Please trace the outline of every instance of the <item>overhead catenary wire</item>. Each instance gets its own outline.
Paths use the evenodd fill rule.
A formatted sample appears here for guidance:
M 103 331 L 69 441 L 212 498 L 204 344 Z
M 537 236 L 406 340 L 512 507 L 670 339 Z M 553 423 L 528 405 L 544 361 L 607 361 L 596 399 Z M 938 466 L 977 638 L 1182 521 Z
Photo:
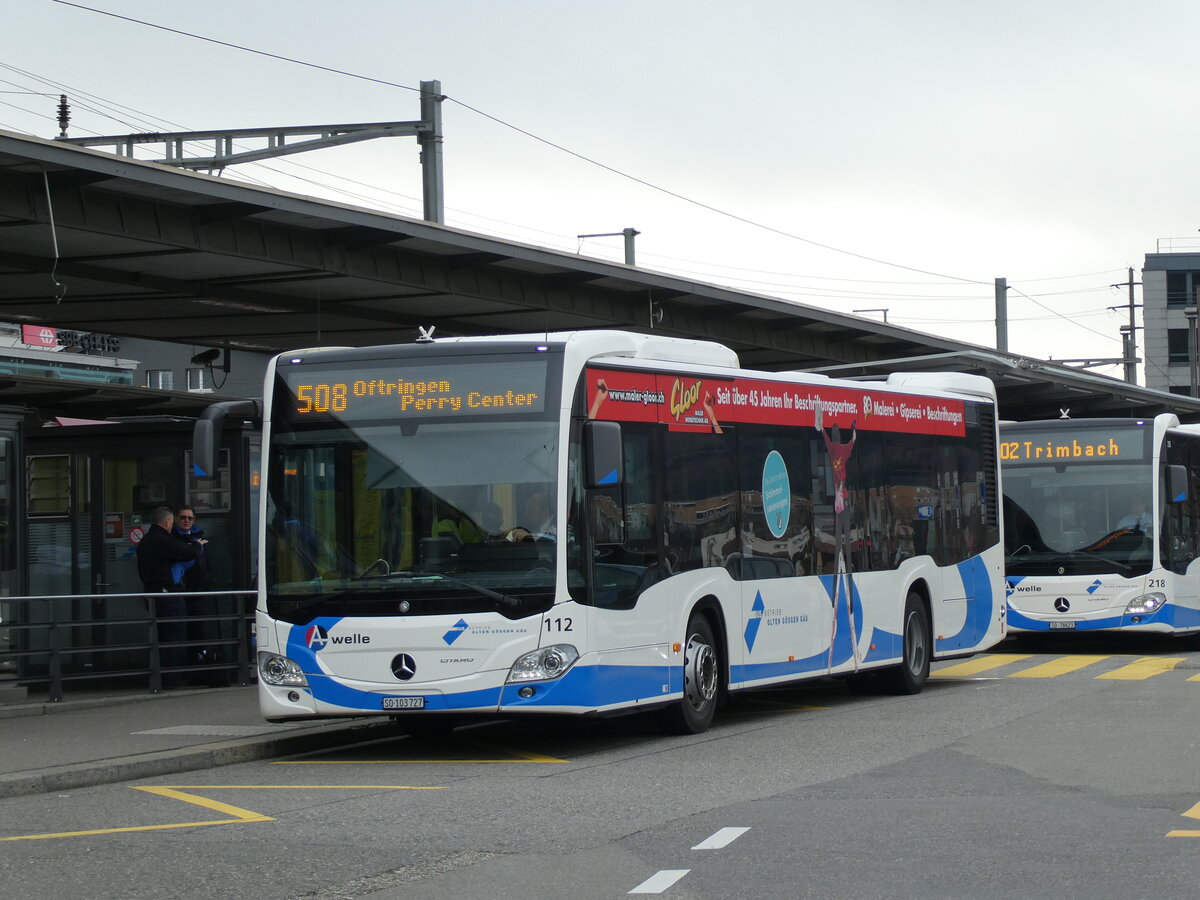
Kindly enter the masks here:
M 927 275 L 953 282 L 984 285 L 991 284 L 991 280 L 964 277 L 898 263 L 824 243 L 736 214 L 653 183 L 550 140 L 451 96 L 444 95 L 440 98 L 486 119 L 575 158 L 650 189 L 738 222 L 833 252 L 881 265 Z M 53 0 L 59 4 L 237 50 L 345 77 L 412 92 L 420 92 L 420 88 L 259 49 L 88 6 L 71 0 Z M 1117 340 L 1087 327 L 1033 299 L 1030 295 L 1013 287 L 1016 293 L 1038 304 L 1052 314 L 1107 340 Z M 1062 278 L 1075 276 L 1056 276 Z
M 653 190 L 724 217 L 791 239 L 866 261 L 886 266 L 954 281 L 978 284 L 991 284 L 989 280 L 952 275 L 881 259 L 814 240 L 747 218 L 650 182 L 543 137 L 449 95 L 443 95 L 443 99 L 511 130 L 582 161 Z M 305 67 L 381 85 L 420 93 L 420 88 L 266 51 L 87 6 L 70 0 L 53 0 L 57 3 L 183 36 Z

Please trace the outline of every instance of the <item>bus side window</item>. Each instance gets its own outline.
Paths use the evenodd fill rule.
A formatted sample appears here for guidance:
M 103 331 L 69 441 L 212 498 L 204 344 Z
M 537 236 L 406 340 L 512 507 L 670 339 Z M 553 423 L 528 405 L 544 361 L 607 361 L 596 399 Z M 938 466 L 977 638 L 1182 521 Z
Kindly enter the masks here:
M 811 431 L 804 429 L 779 430 L 757 425 L 746 425 L 738 430 L 738 451 L 740 467 L 740 556 L 725 560 L 735 578 L 784 577 L 811 574 L 813 567 L 813 546 L 808 451 Z M 778 453 L 785 462 L 789 490 L 787 523 L 780 535 L 773 533 L 764 511 L 764 463 L 772 452 Z
M 723 566 L 730 555 L 740 549 L 736 528 L 737 510 L 736 472 L 734 456 L 734 436 L 728 428 L 722 434 L 668 431 L 665 436 L 666 484 L 665 506 L 666 560 L 672 571 L 676 572 L 711 566 Z
M 606 544 L 592 537 L 596 555 L 593 564 L 594 602 L 599 606 L 612 609 L 633 609 L 642 592 L 670 574 L 661 562 L 659 548 L 659 489 L 655 461 L 660 457 L 655 446 L 657 427 L 633 423 L 622 423 L 623 483 L 619 490 L 623 492 L 623 507 L 608 495 L 612 489 L 595 489 L 589 492 L 592 506 L 592 528 L 596 527 L 596 517 L 625 515 L 623 522 L 615 522 L 612 530 L 621 534 L 621 540 Z

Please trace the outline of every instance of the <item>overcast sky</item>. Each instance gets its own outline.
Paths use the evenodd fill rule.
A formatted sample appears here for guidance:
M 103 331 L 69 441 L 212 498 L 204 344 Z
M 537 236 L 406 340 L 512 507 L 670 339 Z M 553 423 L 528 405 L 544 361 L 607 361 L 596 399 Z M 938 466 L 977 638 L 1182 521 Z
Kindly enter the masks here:
M 622 240 L 576 236 L 636 228 L 638 265 L 869 318 L 965 341 L 994 347 L 994 278 L 1008 278 L 1011 351 L 1056 359 L 1119 357 L 1129 290 L 1115 287 L 1166 237 L 1200 248 L 1200 218 L 1186 207 L 1198 194 L 1196 95 L 1200 6 L 1195 0 L 1008 0 L 1002 4 L 969 0 L 613 0 L 585 3 L 574 0 L 208 0 L 203 4 L 137 0 L 22 0 L 7 7 L 0 54 L 0 129 L 53 138 L 58 93 L 71 97 L 71 135 L 417 120 L 419 82 L 438 79 L 442 85 L 447 225 L 620 262 Z M 413 138 L 391 138 L 230 169 L 225 176 L 419 218 L 421 177 Z

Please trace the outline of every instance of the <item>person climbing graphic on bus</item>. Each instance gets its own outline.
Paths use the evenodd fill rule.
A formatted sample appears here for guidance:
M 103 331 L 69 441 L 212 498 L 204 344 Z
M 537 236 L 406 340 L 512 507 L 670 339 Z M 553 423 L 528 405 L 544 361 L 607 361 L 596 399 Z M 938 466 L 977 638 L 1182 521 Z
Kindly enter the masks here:
M 588 412 L 588 419 L 596 419 L 600 407 L 608 397 L 608 387 L 604 378 L 598 378 L 596 385 L 596 392 Z
M 849 494 L 847 483 L 847 464 L 856 441 L 856 420 L 852 421 L 849 441 L 843 443 L 839 426 L 835 423 L 827 434 L 823 426 L 823 407 L 818 403 L 815 412 L 815 427 L 821 435 L 830 458 L 833 480 L 834 518 L 834 588 L 831 599 L 834 609 L 830 653 L 832 666 L 833 643 L 836 636 L 838 599 L 842 571 L 846 576 L 847 587 L 846 592 L 851 642 L 857 670 L 858 656 L 853 621 L 853 600 L 854 586 L 849 548 L 850 542 L 850 516 L 848 508 Z
M 723 429 L 716 417 L 715 410 L 715 401 L 711 392 L 706 391 L 703 399 L 702 406 L 706 416 L 713 429 L 714 434 L 724 434 Z

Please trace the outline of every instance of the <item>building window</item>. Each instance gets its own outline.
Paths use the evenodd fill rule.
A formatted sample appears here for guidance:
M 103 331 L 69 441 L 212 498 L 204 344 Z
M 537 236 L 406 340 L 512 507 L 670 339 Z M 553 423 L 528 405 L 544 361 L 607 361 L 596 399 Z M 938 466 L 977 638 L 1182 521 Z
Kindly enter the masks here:
M 1174 271 L 1167 273 L 1167 306 L 1181 308 L 1198 305 L 1196 289 L 1200 287 L 1200 271 Z
M 187 369 L 187 390 L 190 392 L 211 392 L 213 389 L 213 384 L 212 369 L 208 367 L 192 367 Z
M 174 386 L 173 381 L 173 370 L 147 370 L 146 375 L 146 386 L 152 388 L 164 390 L 172 390 Z
M 1173 385 L 1168 387 L 1171 394 L 1186 396 L 1191 396 L 1191 390 L 1190 385 Z
M 1167 330 L 1168 346 L 1168 363 L 1172 365 L 1185 365 L 1189 363 L 1189 344 L 1187 328 L 1175 328 Z

